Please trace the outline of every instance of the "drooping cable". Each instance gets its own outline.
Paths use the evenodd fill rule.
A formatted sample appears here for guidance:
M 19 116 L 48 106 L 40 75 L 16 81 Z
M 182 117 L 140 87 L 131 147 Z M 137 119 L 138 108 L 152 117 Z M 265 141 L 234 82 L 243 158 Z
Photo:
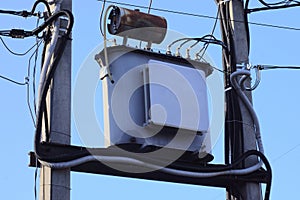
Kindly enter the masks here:
M 199 60 L 201 60 L 204 56 L 208 48 L 210 43 L 205 43 L 203 46 L 202 50 L 201 48 L 200 50 L 196 55 L 197 57 L 197 55 L 199 56 Z M 211 35 L 215 35 L 214 34 L 218 20 L 218 18 L 220 11 L 220 7 L 218 4 L 218 11 L 217 9 L 216 19 L 213 25 L 212 32 L 211 30 Z M 201 57 L 200 55 L 201 52 Z
M 0 75 L 0 78 L 15 84 L 18 85 L 19 85 L 23 86 L 27 84 L 27 79 L 25 79 L 25 82 L 22 82 L 16 81 L 12 79 L 2 75 Z
M 290 0 L 283 0 L 278 2 L 270 3 L 263 0 L 258 0 L 260 3 L 267 7 L 279 5 L 288 5 L 293 2 L 299 3 L 298 1 Z
M 300 6 L 300 2 L 298 1 L 290 0 L 286 0 L 273 3 L 269 3 L 262 0 L 259 0 L 260 3 L 264 5 L 264 7 L 254 8 L 249 9 L 248 7 L 249 3 L 249 0 L 247 0 L 245 6 L 246 4 L 245 11 L 248 14 L 255 12 L 271 10 L 283 9 L 288 8 L 296 7 Z
M 29 53 L 31 50 L 37 46 L 37 43 L 36 43 L 31 47 L 29 49 L 22 53 L 14 52 L 14 51 L 10 49 L 1 36 L 0 35 L 0 40 L 5 48 L 12 54 L 18 56 L 23 56 Z
M 174 41 L 167 46 L 167 51 L 166 49 L 167 54 L 170 54 L 171 52 L 171 47 L 175 44 L 179 42 L 184 41 L 183 43 L 186 43 L 186 41 L 189 41 L 193 40 L 205 43 L 209 43 L 219 45 L 223 47 L 225 49 L 227 49 L 227 47 L 222 41 L 215 38 L 215 36 L 211 35 L 206 35 L 204 36 L 199 38 L 197 37 L 185 38 L 181 38 Z
M 38 5 L 39 4 L 41 3 L 44 4 L 49 15 L 51 15 L 51 10 L 49 4 L 46 0 L 37 0 L 34 4 L 31 11 L 32 14 L 35 12 L 36 8 Z
M 101 35 L 102 33 L 102 37 L 104 37 L 104 34 L 102 26 L 103 26 L 102 23 L 103 16 L 106 2 L 106 0 L 103 0 L 102 6 L 100 14 L 99 24 Z

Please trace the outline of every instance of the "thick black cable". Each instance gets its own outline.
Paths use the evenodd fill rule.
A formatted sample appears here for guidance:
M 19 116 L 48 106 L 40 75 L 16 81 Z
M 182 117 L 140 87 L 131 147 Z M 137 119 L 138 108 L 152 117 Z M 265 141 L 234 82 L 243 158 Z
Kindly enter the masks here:
M 7 14 L 16 15 L 17 12 L 16 11 L 6 10 L 0 10 L 0 14 Z
M 50 7 L 47 1 L 45 0 L 37 0 L 34 4 L 31 11 L 29 12 L 25 10 L 21 11 L 4 10 L 0 10 L 0 14 L 7 14 L 19 16 L 24 17 L 35 16 L 39 17 L 39 15 L 34 13 L 36 8 L 38 4 L 43 3 L 45 6 L 50 16 L 51 14 L 51 12 Z
M 39 32 L 40 33 L 46 28 L 50 25 L 61 16 L 65 16 L 69 19 L 68 22 L 67 27 L 67 31 L 66 36 L 67 35 L 71 34 L 68 32 L 71 31 L 69 28 L 72 23 L 73 25 L 74 19 L 70 11 L 65 10 L 61 10 L 52 15 L 44 21 L 45 22 L 38 27 L 31 31 L 25 31 L 21 29 L 14 29 L 10 30 L 0 31 L 0 35 L 7 36 L 15 38 L 23 38 L 33 36 L 38 36 Z
M 36 14 L 32 13 L 25 10 L 21 11 L 17 11 L 5 10 L 0 10 L 0 14 L 8 14 L 17 16 L 26 17 L 24 18 L 31 16 L 39 16 Z
M 234 90 L 230 90 L 231 87 L 230 76 L 231 73 L 236 70 L 236 64 L 235 53 L 234 42 L 232 34 L 231 20 L 229 14 L 230 13 L 229 6 L 229 2 L 224 3 L 220 4 L 220 19 L 222 38 L 224 44 L 228 47 L 229 51 L 227 52 L 223 52 L 223 68 L 225 72 L 224 75 L 224 85 L 226 90 L 225 97 L 225 106 L 226 104 L 225 113 L 226 122 L 225 125 L 225 135 L 224 139 L 225 149 L 225 163 L 229 164 L 239 156 L 243 154 L 243 152 L 237 152 L 238 149 L 235 144 L 235 141 L 240 140 L 243 136 L 241 125 L 233 123 L 228 123 L 228 121 L 233 119 L 241 122 L 241 114 L 239 104 L 237 97 L 234 92 Z M 226 188 L 227 194 L 229 197 L 234 196 L 238 197 L 240 194 L 233 186 Z M 243 144 L 242 140 L 240 144 L 243 148 Z M 242 163 L 239 167 L 243 167 Z
M 49 15 L 51 15 L 51 10 L 49 4 L 46 0 L 37 0 L 34 4 L 31 11 L 32 15 L 34 13 L 36 8 L 38 4 L 43 3 L 45 6 Z
M 68 23 L 67 28 L 65 33 L 61 38 L 58 43 L 58 47 L 54 58 L 52 63 L 46 76 L 45 81 L 41 87 L 41 93 L 38 102 L 38 108 L 36 124 L 35 139 L 34 143 L 35 147 L 35 152 L 36 156 L 40 159 L 44 158 L 43 156 L 43 152 L 41 152 L 41 143 L 42 125 L 44 109 L 46 104 L 46 99 L 47 93 L 58 64 L 66 46 L 67 42 L 70 38 L 69 37 L 73 27 L 74 21 L 73 15 L 70 11 L 64 10 L 65 11 L 60 11 L 49 18 L 47 23 L 51 23 L 57 18 L 60 16 L 65 15 L 68 17 Z M 46 25 L 42 27 L 47 27 Z
M 50 25 L 56 20 L 60 17 L 62 16 L 66 16 L 68 19 L 67 30 L 68 31 L 64 34 L 69 35 L 71 31 L 71 26 L 73 26 L 74 20 L 73 16 L 71 12 L 67 10 L 61 10 L 52 15 L 41 25 L 35 29 L 31 31 L 32 37 L 33 35 L 37 35 L 41 32 L 48 26 Z
M 261 159 L 265 166 L 268 173 L 267 180 L 266 188 L 265 191 L 265 195 L 264 200 L 268 200 L 270 199 L 270 195 L 272 182 L 272 169 L 270 164 L 268 160 L 263 153 L 260 152 L 255 150 L 250 150 L 252 155 L 257 155 Z

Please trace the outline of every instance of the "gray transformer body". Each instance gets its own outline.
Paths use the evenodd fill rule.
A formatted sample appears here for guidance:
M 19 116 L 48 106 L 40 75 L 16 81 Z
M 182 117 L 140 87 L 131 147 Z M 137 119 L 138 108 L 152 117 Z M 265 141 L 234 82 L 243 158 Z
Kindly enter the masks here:
M 208 98 L 206 82 L 206 77 L 212 73 L 212 67 L 206 63 L 191 61 L 181 58 L 125 46 L 107 47 L 110 71 L 114 82 L 113 84 L 108 78 L 103 79 L 103 98 L 104 132 L 107 146 L 127 144 L 137 144 L 143 147 L 153 146 L 152 147 L 173 149 L 191 152 L 204 153 L 210 153 L 211 149 L 209 129 Z M 104 54 L 102 50 L 97 56 L 104 60 Z

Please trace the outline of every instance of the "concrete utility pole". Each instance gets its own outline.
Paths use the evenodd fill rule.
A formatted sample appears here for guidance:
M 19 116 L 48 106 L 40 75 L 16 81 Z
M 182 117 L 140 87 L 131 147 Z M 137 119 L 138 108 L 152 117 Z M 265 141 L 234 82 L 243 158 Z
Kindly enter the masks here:
M 71 40 L 69 40 L 64 51 L 59 64 L 54 75 L 54 78 L 47 97 L 47 108 L 49 116 L 50 142 L 57 143 L 66 144 L 70 144 L 71 99 Z M 42 166 L 40 174 L 40 185 L 39 200 L 66 200 L 70 199 L 70 169 L 57 170 L 44 166 Z M 72 0 L 63 0 L 61 4 L 60 9 L 72 10 Z M 52 12 L 55 9 L 56 3 L 51 5 Z M 60 53 L 62 52 L 54 52 L 54 54 Z M 59 1 L 53 1 L 58 3 Z
M 230 8 L 230 16 L 232 27 L 236 61 L 237 65 L 242 65 L 248 63 L 249 57 L 247 35 L 246 27 L 247 25 L 244 20 L 244 5 L 242 0 L 232 0 L 229 2 Z M 243 124 L 243 135 L 244 149 L 240 152 L 245 152 L 249 150 L 256 150 L 256 144 L 255 133 L 253 127 L 253 122 L 251 117 L 247 109 L 244 105 L 240 99 L 239 101 Z M 256 183 L 247 183 L 239 186 L 238 190 L 241 194 L 244 200 L 262 200 L 261 184 Z M 259 161 L 254 157 L 249 157 L 245 162 L 245 167 L 251 166 L 257 163 Z M 247 92 L 247 96 L 252 103 L 252 97 L 251 92 Z M 247 79 L 245 83 L 249 87 L 251 83 L 251 80 Z M 231 196 L 229 200 L 235 200 L 235 197 Z M 234 145 L 239 145 L 238 143 Z

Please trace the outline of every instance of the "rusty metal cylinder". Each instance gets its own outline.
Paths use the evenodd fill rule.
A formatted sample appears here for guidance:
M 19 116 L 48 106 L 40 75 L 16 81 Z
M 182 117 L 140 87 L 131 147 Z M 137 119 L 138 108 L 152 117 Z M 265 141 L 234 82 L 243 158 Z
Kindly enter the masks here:
M 167 30 L 167 22 L 165 18 L 158 16 L 141 12 L 138 10 L 131 10 L 124 8 L 114 6 L 109 15 L 109 23 L 107 24 L 109 33 L 111 34 L 149 42 L 159 44 L 164 40 Z

